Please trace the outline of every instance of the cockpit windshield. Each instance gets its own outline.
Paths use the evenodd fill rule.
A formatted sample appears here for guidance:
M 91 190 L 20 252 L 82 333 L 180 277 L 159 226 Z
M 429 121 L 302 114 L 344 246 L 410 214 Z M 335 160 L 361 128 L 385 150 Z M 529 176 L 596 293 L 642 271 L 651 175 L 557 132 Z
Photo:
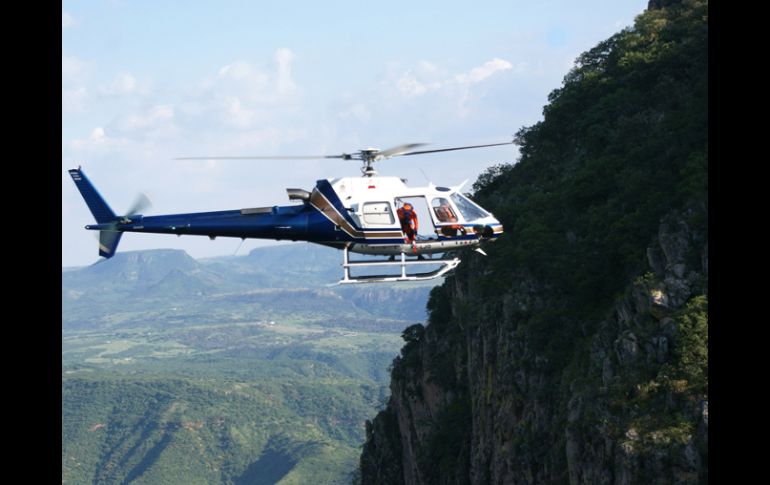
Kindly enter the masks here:
M 463 195 L 459 193 L 453 193 L 450 197 L 466 221 L 471 221 L 489 216 L 489 214 Z

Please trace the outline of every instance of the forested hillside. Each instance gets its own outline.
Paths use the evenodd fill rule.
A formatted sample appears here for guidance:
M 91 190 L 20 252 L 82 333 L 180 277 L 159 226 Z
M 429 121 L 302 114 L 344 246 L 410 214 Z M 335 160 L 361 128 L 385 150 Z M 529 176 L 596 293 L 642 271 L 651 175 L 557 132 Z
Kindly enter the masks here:
M 340 277 L 340 251 L 303 244 L 255 249 L 247 256 L 195 260 L 180 250 L 119 252 L 115 257 L 84 268 L 70 268 L 62 274 L 62 483 L 248 484 L 259 483 L 349 483 L 364 436 L 364 419 L 384 406 L 389 364 L 398 351 L 402 328 L 424 319 L 429 285 L 364 285 L 352 288 L 326 287 Z

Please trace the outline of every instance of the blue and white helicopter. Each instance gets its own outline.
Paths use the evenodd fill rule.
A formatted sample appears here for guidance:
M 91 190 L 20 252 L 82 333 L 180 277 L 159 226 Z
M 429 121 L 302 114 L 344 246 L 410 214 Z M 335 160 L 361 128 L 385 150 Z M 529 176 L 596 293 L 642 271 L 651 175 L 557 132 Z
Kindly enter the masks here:
M 139 214 L 148 201 L 141 200 L 125 215 L 116 215 L 96 190 L 80 167 L 68 170 L 97 223 L 84 228 L 99 231 L 99 255 L 109 259 L 113 256 L 124 232 L 154 233 L 216 237 L 226 237 L 305 241 L 343 250 L 343 276 L 339 283 L 387 282 L 428 280 L 444 275 L 461 263 L 456 255 L 460 249 L 473 249 L 484 254 L 480 246 L 484 241 L 493 241 L 503 233 L 503 225 L 491 214 L 459 192 L 465 183 L 452 187 L 437 186 L 431 183 L 426 187 L 408 187 L 405 180 L 397 177 L 378 176 L 372 164 L 386 158 L 513 144 L 509 142 L 494 144 L 414 151 L 420 144 L 407 144 L 384 150 L 369 148 L 350 154 L 288 157 L 187 157 L 182 159 L 312 159 L 333 158 L 363 161 L 362 177 L 347 177 L 318 180 L 312 192 L 301 189 L 286 189 L 292 205 L 248 208 L 224 211 L 147 216 Z M 351 275 L 352 267 L 400 267 L 400 274 L 383 274 Z M 371 255 L 389 256 L 389 259 L 350 260 L 349 252 Z M 438 269 L 420 273 L 409 273 L 406 269 L 430 264 Z

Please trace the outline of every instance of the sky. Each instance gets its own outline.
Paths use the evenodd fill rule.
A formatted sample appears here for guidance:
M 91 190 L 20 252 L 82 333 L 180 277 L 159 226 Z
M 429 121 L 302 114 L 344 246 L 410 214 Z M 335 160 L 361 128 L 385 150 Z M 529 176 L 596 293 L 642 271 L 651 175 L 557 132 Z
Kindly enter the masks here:
M 148 195 L 154 205 L 143 214 L 155 215 L 289 204 L 285 188 L 312 189 L 318 179 L 360 175 L 359 162 L 336 160 L 258 161 L 174 160 L 185 156 L 334 155 L 372 147 L 383 149 L 407 143 L 430 143 L 425 149 L 508 142 L 518 130 L 541 120 L 548 94 L 559 86 L 578 55 L 627 26 L 646 8 L 647 0 L 516 0 L 475 2 L 443 0 L 374 2 L 285 0 L 198 2 L 168 1 L 91 0 L 62 2 L 62 266 L 84 266 L 99 261 L 95 232 L 83 229 L 94 220 L 66 170 L 80 166 L 117 215 L 128 209 L 140 192 Z M 518 159 L 515 145 L 390 159 L 377 164 L 378 173 L 407 178 L 410 186 L 434 184 L 453 186 L 468 178 L 469 187 L 488 166 Z M 196 258 L 240 254 L 277 242 L 240 239 L 129 233 L 122 238 L 118 251 L 178 247 Z

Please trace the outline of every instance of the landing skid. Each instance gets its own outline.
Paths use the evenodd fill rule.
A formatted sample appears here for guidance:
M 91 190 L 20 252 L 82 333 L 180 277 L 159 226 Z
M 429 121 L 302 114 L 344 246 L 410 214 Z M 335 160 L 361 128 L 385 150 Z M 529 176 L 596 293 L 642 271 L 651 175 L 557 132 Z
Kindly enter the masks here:
M 443 275 L 456 267 L 462 261 L 458 258 L 444 259 L 406 259 L 405 253 L 401 253 L 400 261 L 365 260 L 350 262 L 349 257 L 348 249 L 346 246 L 343 250 L 343 279 L 339 281 L 339 284 L 388 282 L 420 281 L 433 279 Z M 401 270 L 401 275 L 376 275 L 354 276 L 350 276 L 350 268 L 355 267 L 372 267 L 374 266 L 400 266 Z M 418 265 L 441 265 L 441 267 L 433 271 L 413 274 L 406 274 L 407 267 L 416 266 Z

